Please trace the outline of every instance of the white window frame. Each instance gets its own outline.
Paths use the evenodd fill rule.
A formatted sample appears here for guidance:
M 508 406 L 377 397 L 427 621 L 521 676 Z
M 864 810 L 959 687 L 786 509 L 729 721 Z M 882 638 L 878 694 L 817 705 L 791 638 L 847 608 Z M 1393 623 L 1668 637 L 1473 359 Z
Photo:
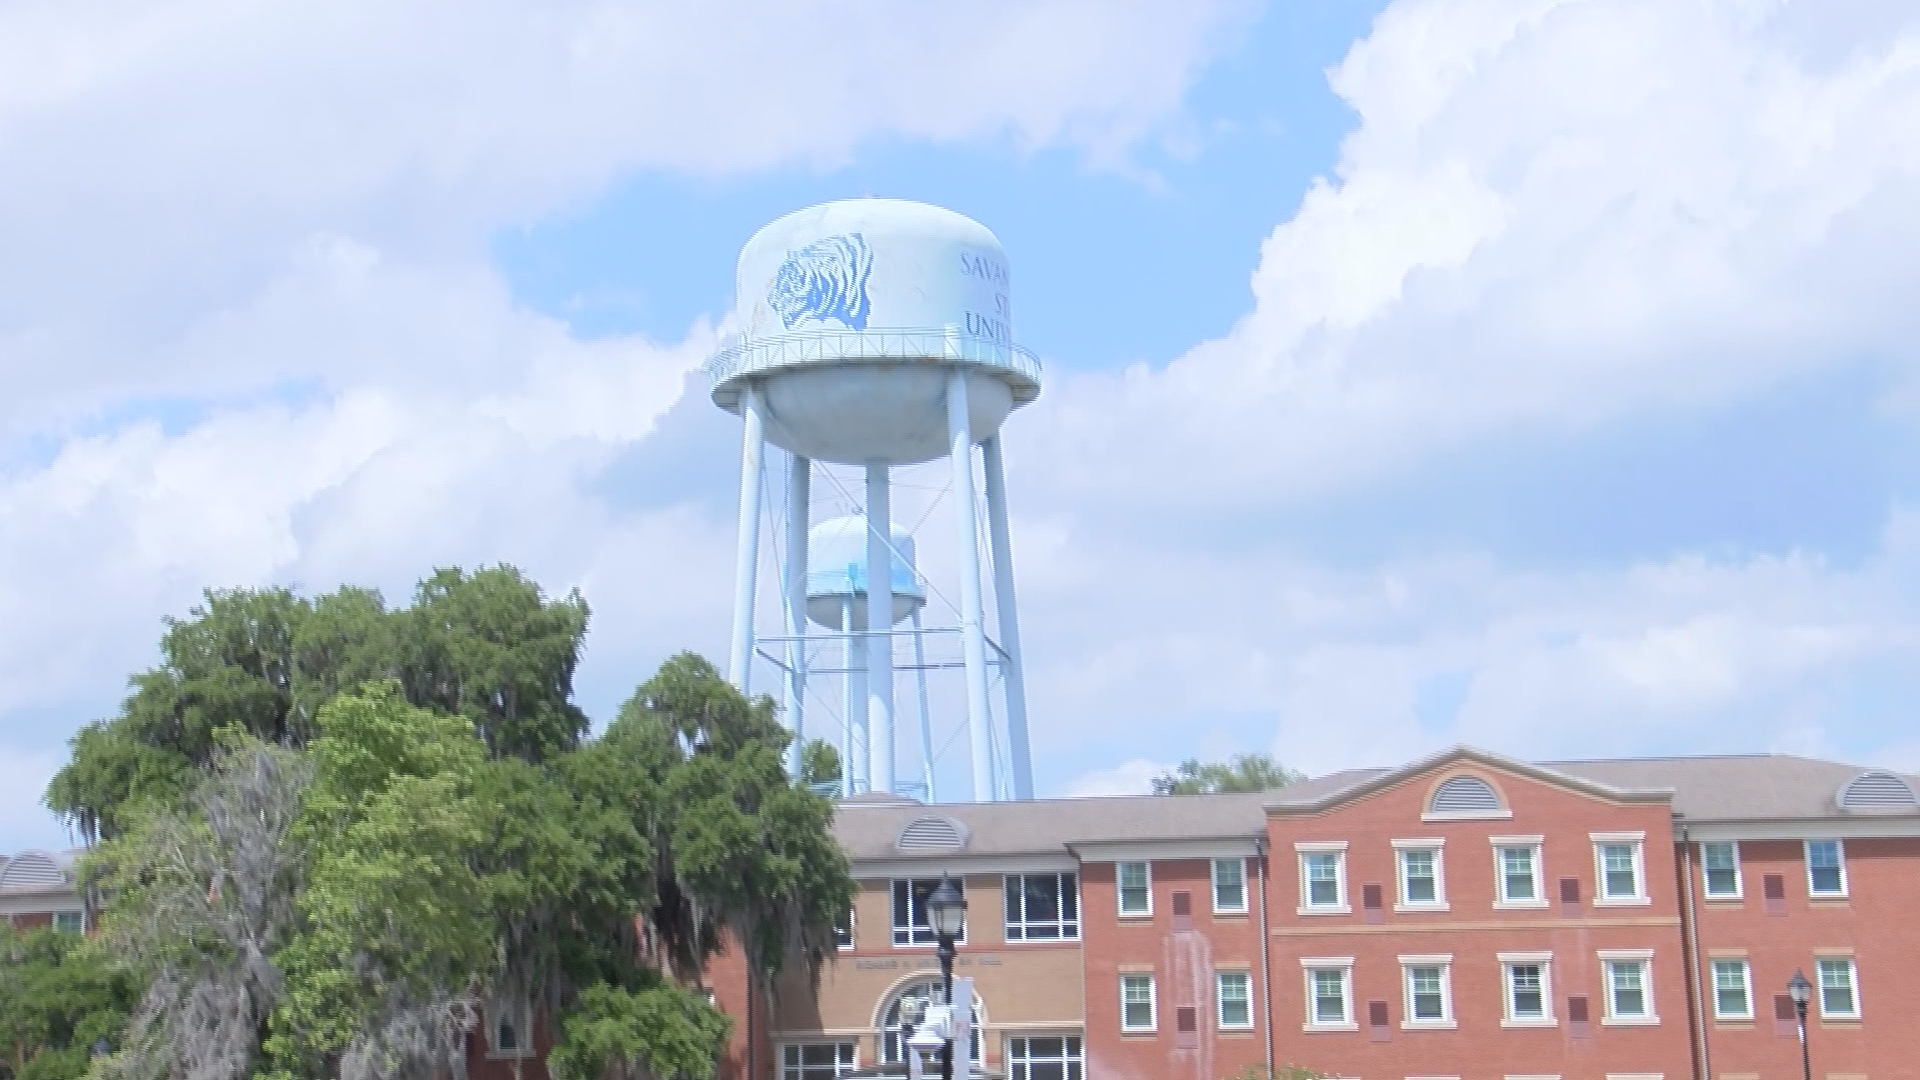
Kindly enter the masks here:
M 1251 968 L 1216 968 L 1215 977 L 1215 1015 L 1217 1028 L 1224 1031 L 1245 1031 L 1254 1029 L 1254 984 Z M 1225 979 L 1230 976 L 1237 976 L 1244 980 L 1246 991 L 1245 1004 L 1247 1016 L 1246 1022 L 1241 1024 L 1228 1024 L 1225 1018 Z
M 1857 962 L 1853 956 L 1826 955 L 1822 956 L 1817 955 L 1815 961 L 1815 994 L 1818 999 L 1820 1019 L 1825 1020 L 1855 1021 L 1861 1019 L 1863 1012 Z M 1825 966 L 1829 964 L 1845 964 L 1847 970 L 1853 1005 L 1852 1012 L 1830 1012 L 1826 1006 Z
M 1603 1026 L 1657 1026 L 1659 1022 L 1654 991 L 1653 966 L 1653 950 L 1649 949 L 1598 950 L 1603 990 L 1604 1014 L 1601 1021 Z M 1638 965 L 1640 969 L 1643 1015 L 1621 1015 L 1616 1010 L 1615 988 L 1613 974 L 1617 966 Z
M 789 1048 L 804 1054 L 804 1048 L 815 1046 L 833 1046 L 836 1061 L 832 1067 L 836 1077 L 859 1070 L 859 1044 L 857 1040 L 803 1040 L 781 1043 L 778 1047 L 779 1074 L 782 1080 L 797 1080 L 802 1074 L 801 1070 L 807 1068 L 819 1068 L 819 1066 L 808 1066 L 798 1063 L 788 1064 L 787 1055 Z M 844 1062 L 840 1060 L 842 1049 L 849 1051 L 850 1059 Z
M 1602 832 L 1590 833 L 1590 840 L 1593 846 L 1596 878 L 1593 903 L 1597 907 L 1646 906 L 1651 904 L 1647 883 L 1644 831 L 1631 832 Z M 1607 869 L 1605 863 L 1605 852 L 1607 847 L 1628 846 L 1631 850 L 1634 892 L 1627 896 L 1610 896 L 1607 891 Z
M 1086 1076 L 1086 1041 L 1082 1034 L 1073 1033 L 1044 1034 L 1024 1032 L 1006 1036 L 1003 1044 L 1004 1058 L 1007 1073 L 1011 1075 L 1016 1064 L 1025 1065 L 1030 1068 L 1035 1065 L 1080 1065 L 1080 1075 Z M 1034 1057 L 1029 1053 L 1016 1056 L 1014 1051 L 1016 1043 L 1030 1043 L 1042 1039 L 1061 1039 L 1063 1044 L 1061 1057 Z M 1069 1044 L 1078 1043 L 1077 1050 Z M 1032 1050 L 1030 1044 L 1022 1050 Z
M 1152 862 L 1148 860 L 1128 860 L 1115 863 L 1116 905 L 1117 915 L 1122 918 L 1150 918 L 1153 914 L 1153 877 Z M 1138 866 L 1142 868 L 1144 882 L 1145 908 L 1137 910 L 1129 910 L 1126 906 L 1126 897 L 1127 889 L 1124 880 L 1125 867 Z
M 857 946 L 858 942 L 856 921 L 857 917 L 857 909 L 851 904 L 847 910 L 846 921 L 846 936 L 844 944 L 839 939 L 839 928 L 836 928 L 836 950 L 841 951 L 853 951 Z
M 1298 870 L 1299 904 L 1296 913 L 1304 916 L 1350 914 L 1352 909 L 1346 879 L 1348 841 L 1336 841 L 1295 842 Z M 1311 883 L 1308 876 L 1310 856 L 1334 855 L 1335 869 L 1336 903 L 1331 904 L 1313 904 L 1311 894 Z
M 1450 907 L 1447 897 L 1445 870 L 1445 840 L 1438 838 L 1420 839 L 1395 839 L 1390 842 L 1395 850 L 1396 888 L 1396 901 L 1394 908 L 1396 912 L 1448 911 Z M 1409 898 L 1407 888 L 1406 857 L 1408 852 L 1429 852 L 1433 858 L 1435 897 L 1432 901 L 1416 901 Z
M 82 910 L 66 910 L 52 912 L 50 926 L 54 931 L 66 933 L 85 933 L 87 926 L 86 912 Z M 62 926 L 62 919 L 71 920 L 76 925 Z
M 1501 1027 L 1506 1028 L 1546 1028 L 1559 1026 L 1554 1010 L 1554 994 L 1551 950 L 1534 952 L 1504 952 L 1495 954 L 1500 963 L 1503 1001 Z M 1540 970 L 1542 1015 L 1535 1017 L 1519 1017 L 1513 1008 L 1514 992 L 1512 969 L 1517 966 L 1537 966 Z
M 915 878 L 893 878 L 889 880 L 888 898 L 891 947 L 898 949 L 916 949 L 937 948 L 938 942 L 931 928 L 931 912 L 927 913 L 928 922 L 925 928 L 926 940 L 914 940 L 915 934 L 921 931 L 923 927 L 911 923 L 913 882 L 936 882 L 940 879 L 919 877 Z M 895 894 L 902 883 L 908 886 L 908 923 L 904 928 L 897 920 L 896 899 Z M 968 920 L 963 918 L 960 935 L 954 939 L 955 943 L 964 945 L 967 940 Z M 955 879 L 954 883 L 964 896 L 967 888 L 963 879 Z M 907 936 L 907 940 L 901 941 L 903 931 Z
M 1403 996 L 1403 1019 L 1400 1026 L 1404 1030 L 1449 1030 L 1457 1028 L 1451 982 L 1452 954 L 1399 955 Z M 1437 1018 L 1416 1018 L 1414 1005 L 1415 993 L 1412 981 L 1412 973 L 1414 968 L 1438 968 L 1440 973 L 1441 1017 Z
M 1743 876 L 1739 841 L 1724 841 L 1704 841 L 1699 843 L 1698 852 L 1701 877 L 1702 897 L 1708 900 L 1743 900 Z M 1724 847 L 1732 854 L 1733 891 L 1716 893 L 1712 890 L 1706 854 L 1708 847 Z
M 1756 1018 L 1751 965 L 1747 957 L 1719 956 L 1709 956 L 1707 965 L 1713 1016 L 1717 1021 L 1752 1021 Z M 1726 964 L 1739 964 L 1747 1010 L 1743 1013 L 1730 1013 L 1722 1010 L 1719 996 L 1720 992 L 1719 967 Z
M 1520 836 L 1489 836 L 1496 879 L 1494 908 L 1509 910 L 1544 909 L 1550 907 L 1544 884 L 1547 879 L 1544 863 L 1544 836 L 1536 834 Z M 1531 899 L 1514 899 L 1509 897 L 1504 852 L 1514 848 L 1531 849 L 1535 897 Z
M 1300 959 L 1303 976 L 1305 1020 L 1303 1032 L 1357 1031 L 1359 1026 L 1354 1012 L 1353 957 L 1305 957 Z M 1341 1022 L 1319 1022 L 1316 1015 L 1315 973 L 1323 971 L 1338 971 L 1341 975 L 1345 1021 Z
M 1030 943 L 1078 942 L 1081 938 L 1083 925 L 1079 875 L 1072 871 L 1044 871 L 1038 872 L 1003 874 L 1002 882 L 1003 941 L 1011 945 L 1022 945 Z M 1053 877 L 1061 888 L 1059 908 L 1064 909 L 1068 882 L 1064 879 L 1070 879 L 1074 916 L 1070 921 L 1064 915 L 1052 920 L 1026 918 L 1023 890 L 1021 903 L 1022 915 L 1021 920 L 1010 920 L 1005 917 L 1007 902 L 1017 882 L 1021 882 L 1028 877 Z M 1026 928 L 1034 926 L 1054 926 L 1060 931 L 1055 937 L 1029 937 Z M 1020 936 L 1014 936 L 1017 928 Z M 1072 933 L 1066 932 L 1070 925 Z
M 1120 1028 L 1123 1033 L 1144 1033 L 1157 1031 L 1157 980 L 1153 972 L 1121 972 L 1119 978 Z M 1130 982 L 1144 980 L 1147 992 L 1148 1022 L 1144 1025 L 1129 1025 L 1128 1020 L 1128 986 Z
M 1808 894 L 1811 899 L 1845 899 L 1850 895 L 1848 870 L 1844 841 L 1838 838 L 1811 838 L 1803 841 L 1803 863 Z M 1829 892 L 1815 891 L 1811 855 L 1812 846 L 1817 843 L 1830 843 L 1834 845 L 1838 861 L 1839 890 Z
M 1212 859 L 1210 866 L 1210 881 L 1212 896 L 1212 909 L 1215 914 L 1247 914 L 1249 910 L 1249 892 L 1247 868 L 1247 860 L 1242 857 Z M 1220 889 L 1220 870 L 1223 865 L 1234 865 L 1238 867 L 1240 891 L 1240 902 L 1238 906 L 1227 906 L 1222 904 Z

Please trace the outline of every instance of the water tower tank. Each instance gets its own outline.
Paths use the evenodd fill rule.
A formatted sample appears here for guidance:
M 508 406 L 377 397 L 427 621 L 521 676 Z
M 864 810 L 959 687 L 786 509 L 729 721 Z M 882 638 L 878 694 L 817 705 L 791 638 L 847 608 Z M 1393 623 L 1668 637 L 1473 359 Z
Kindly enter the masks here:
M 865 515 L 856 514 L 829 519 L 814 526 L 808 535 L 806 592 L 808 616 L 813 623 L 835 630 L 845 629 L 844 615 L 851 603 L 856 628 L 864 627 L 867 590 L 867 525 Z M 897 624 L 925 605 L 927 597 L 914 565 L 914 541 L 896 523 L 890 530 L 892 548 L 891 571 L 892 623 Z
M 763 395 L 766 440 L 802 457 L 834 463 L 903 465 L 929 461 L 949 453 L 946 381 L 950 368 L 966 369 L 969 428 L 975 442 L 991 439 L 1010 411 L 1038 397 L 1039 364 L 1013 341 L 1008 264 L 999 242 L 987 228 L 960 214 L 927 204 L 887 199 L 853 199 L 826 203 L 787 215 L 764 227 L 747 242 L 738 261 L 735 304 L 742 335 L 708 362 L 715 403 L 738 414 L 741 394 L 750 381 Z

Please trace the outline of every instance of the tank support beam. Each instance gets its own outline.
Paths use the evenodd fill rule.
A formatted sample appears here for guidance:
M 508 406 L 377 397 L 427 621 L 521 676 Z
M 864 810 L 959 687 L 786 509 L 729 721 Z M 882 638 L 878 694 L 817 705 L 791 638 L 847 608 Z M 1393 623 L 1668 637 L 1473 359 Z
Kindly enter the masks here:
M 805 740 L 806 638 L 808 623 L 807 610 L 808 542 L 811 460 L 802 456 L 791 454 L 789 464 L 785 547 L 787 552 L 784 606 L 788 640 L 786 677 L 783 684 L 785 719 L 794 737 L 787 754 L 789 775 L 797 779 L 801 775 L 802 755 Z
M 886 464 L 866 465 L 866 595 L 868 724 L 870 756 L 870 790 L 890 793 L 894 790 L 895 770 L 894 686 L 892 658 L 892 557 L 889 470 Z
M 845 675 L 845 747 L 842 764 L 844 790 L 847 795 L 867 791 L 867 696 L 865 674 L 866 658 L 856 629 L 860 615 L 852 595 L 848 595 L 843 601 L 842 619 Z
M 750 666 L 754 651 L 754 621 L 765 441 L 764 434 L 763 405 L 757 387 L 750 383 L 742 390 L 741 402 L 744 424 L 739 503 L 733 620 L 728 679 L 744 694 L 750 691 Z
M 1023 662 L 1012 564 L 1010 530 L 1001 437 L 997 434 L 981 443 L 999 640 L 1006 657 L 1002 670 L 1006 700 L 1012 798 L 1023 801 L 1033 799 L 1032 761 L 1029 740 Z
M 963 648 L 965 664 L 973 794 L 975 802 L 994 802 L 996 789 L 992 745 L 980 561 L 977 534 L 978 520 L 975 495 L 967 379 L 965 367 L 949 368 L 946 405 L 961 568 L 960 595 Z
M 918 685 L 919 729 L 922 752 L 922 772 L 926 789 L 925 798 L 928 803 L 937 802 L 934 763 L 935 750 L 931 728 L 923 629 L 920 609 L 916 606 L 911 617 L 913 636 L 913 653 Z

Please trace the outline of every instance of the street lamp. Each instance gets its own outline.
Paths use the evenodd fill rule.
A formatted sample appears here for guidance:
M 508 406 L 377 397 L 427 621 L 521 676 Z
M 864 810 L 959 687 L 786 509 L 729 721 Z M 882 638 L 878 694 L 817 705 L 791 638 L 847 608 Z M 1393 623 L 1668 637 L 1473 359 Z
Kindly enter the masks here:
M 927 901 L 929 923 L 935 935 L 945 998 L 950 1010 L 953 1006 L 953 964 L 955 953 L 955 941 L 964 931 L 967 903 L 948 875 L 944 874 Z M 941 1048 L 942 1080 L 953 1080 L 953 1043 L 949 1040 Z
M 1803 1071 L 1803 1080 L 1810 1080 L 1811 1076 L 1807 1024 L 1808 1005 L 1811 995 L 1812 987 L 1801 969 L 1796 969 L 1788 984 L 1788 993 L 1794 1004 L 1798 1019 L 1800 1047 L 1802 1051 Z

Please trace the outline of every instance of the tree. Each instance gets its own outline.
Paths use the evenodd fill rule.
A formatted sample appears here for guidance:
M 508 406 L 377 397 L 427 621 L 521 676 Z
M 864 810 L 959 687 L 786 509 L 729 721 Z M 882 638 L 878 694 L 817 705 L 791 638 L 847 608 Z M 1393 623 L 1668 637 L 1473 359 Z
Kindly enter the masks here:
M 1228 762 L 1211 762 L 1203 764 L 1196 759 L 1189 759 L 1181 764 L 1176 771 L 1152 779 L 1152 793 L 1156 795 L 1186 795 L 1231 792 L 1253 792 L 1275 790 L 1306 779 L 1306 775 L 1281 765 L 1265 754 L 1237 754 Z
M 824 740 L 814 739 L 804 743 L 801 754 L 801 782 L 810 786 L 840 782 L 843 777 L 843 767 L 839 752 L 832 744 Z
M 117 1039 L 138 994 L 135 979 L 105 946 L 80 934 L 44 929 L 19 931 L 0 923 L 0 951 L 7 959 L 0 967 L 0 1055 L 16 1080 L 74 1080 L 86 1074 L 95 1042 Z
M 389 612 L 372 592 L 346 589 L 310 602 L 283 592 L 212 593 L 191 619 L 169 624 L 159 667 L 139 677 L 121 715 L 83 731 L 47 799 L 99 842 L 85 873 L 111 897 L 106 939 L 143 992 L 101 1080 L 417 1080 L 462 1071 L 465 1036 L 489 1002 L 534 1004 L 557 1028 L 556 1068 L 579 1077 L 708 1077 L 727 1039 L 728 1020 L 690 989 L 718 951 L 739 948 L 762 984 L 795 963 L 816 975 L 853 890 L 845 858 L 830 835 L 831 803 L 784 773 L 789 734 L 775 721 L 772 700 L 742 696 L 708 662 L 686 653 L 665 663 L 596 740 L 570 695 L 587 613 L 578 596 L 552 604 L 514 570 L 442 571 L 423 584 L 413 608 Z

